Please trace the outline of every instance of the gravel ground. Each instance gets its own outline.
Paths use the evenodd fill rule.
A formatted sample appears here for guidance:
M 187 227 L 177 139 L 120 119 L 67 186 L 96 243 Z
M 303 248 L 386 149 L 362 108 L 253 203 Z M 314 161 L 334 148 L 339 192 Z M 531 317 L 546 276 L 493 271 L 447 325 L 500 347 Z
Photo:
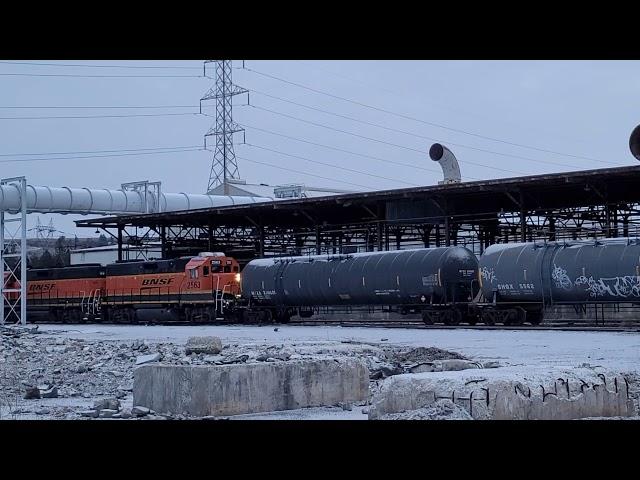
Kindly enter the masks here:
M 400 329 L 279 326 L 187 326 L 42 325 L 25 329 L 0 329 L 0 419 L 89 419 L 96 411 L 96 402 L 111 401 L 99 411 L 106 417 L 126 417 L 145 419 L 161 419 L 166 417 L 132 407 L 133 370 L 143 357 L 170 364 L 217 365 L 234 363 L 279 362 L 302 358 L 334 358 L 338 356 L 355 356 L 364 360 L 371 373 L 370 391 L 373 395 L 388 376 L 410 372 L 416 365 L 447 359 L 467 359 L 486 365 L 493 362 L 501 365 L 578 367 L 584 365 L 603 367 L 625 373 L 632 382 L 632 392 L 637 400 L 640 377 L 640 333 L 584 332 L 446 330 L 414 330 Z M 232 419 L 367 419 L 367 403 L 361 404 L 237 416 Z M 463 419 L 468 417 L 459 408 L 444 401 L 428 409 L 391 415 L 389 419 Z M 185 354 L 185 343 L 190 336 L 216 335 L 222 339 L 223 349 L 217 354 Z M 42 398 L 25 399 L 26 390 L 37 388 Z M 180 415 L 171 418 L 188 418 Z

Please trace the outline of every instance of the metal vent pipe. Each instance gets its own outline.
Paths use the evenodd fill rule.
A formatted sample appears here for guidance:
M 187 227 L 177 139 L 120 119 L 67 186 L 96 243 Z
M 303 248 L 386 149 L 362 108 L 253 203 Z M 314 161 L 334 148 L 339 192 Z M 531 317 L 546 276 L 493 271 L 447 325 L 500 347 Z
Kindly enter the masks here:
M 438 143 L 434 143 L 430 148 L 429 155 L 432 160 L 438 162 L 443 170 L 444 180 L 437 183 L 441 184 L 461 183 L 461 175 L 458 162 L 454 154 L 446 147 Z

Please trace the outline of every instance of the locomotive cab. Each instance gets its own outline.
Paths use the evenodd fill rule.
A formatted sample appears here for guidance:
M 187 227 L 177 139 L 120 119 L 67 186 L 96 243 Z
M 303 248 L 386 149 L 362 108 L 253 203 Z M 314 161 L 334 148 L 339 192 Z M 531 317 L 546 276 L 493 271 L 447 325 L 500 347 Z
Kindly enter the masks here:
M 216 292 L 224 297 L 231 296 L 235 297 L 240 294 L 240 270 L 238 262 L 233 258 L 226 256 L 222 253 L 203 252 L 197 257 L 192 258 L 185 267 L 186 279 L 186 290 L 202 290 Z

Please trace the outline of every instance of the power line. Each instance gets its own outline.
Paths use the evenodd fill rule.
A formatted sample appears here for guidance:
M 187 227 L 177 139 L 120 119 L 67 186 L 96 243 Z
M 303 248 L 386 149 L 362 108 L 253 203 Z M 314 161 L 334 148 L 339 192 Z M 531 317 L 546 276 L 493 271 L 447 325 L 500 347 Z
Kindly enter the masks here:
M 500 139 L 499 138 L 491 137 L 433 122 L 426 121 L 418 118 L 377 107 L 344 97 L 310 87 L 272 75 L 249 68 L 245 68 L 245 70 L 292 85 L 320 94 L 361 106 L 367 108 L 406 119 L 418 122 L 435 127 L 444 129 L 484 139 L 509 145 L 567 157 L 589 160 L 602 163 L 611 163 L 602 160 L 560 152 L 550 150 Z
M 102 153 L 114 153 L 129 152 L 152 151 L 166 150 L 187 149 L 194 149 L 201 148 L 200 144 L 191 146 L 160 147 L 150 148 L 126 149 L 104 150 L 84 151 L 62 152 L 53 152 L 31 153 L 22 153 L 0 154 L 0 157 L 25 156 L 59 155 L 91 154 Z
M 201 67 L 189 66 L 149 66 L 127 65 L 102 65 L 80 64 L 70 64 L 48 63 L 29 62 L 13 61 L 0 61 L 0 64 L 26 65 L 39 66 L 75 67 L 107 68 L 116 68 L 139 69 L 194 69 L 201 70 Z
M 366 121 L 307 105 L 296 102 L 259 91 L 254 89 L 253 92 L 281 101 L 313 110 L 367 125 L 384 129 L 390 131 L 432 141 L 444 143 L 462 148 L 478 151 L 530 161 L 552 165 L 573 168 L 581 168 L 578 166 L 572 165 L 520 156 L 498 152 L 451 142 L 406 131 Z M 614 162 L 604 162 L 602 163 L 615 164 Z
M 34 77 L 58 77 L 81 78 L 203 78 L 203 75 L 93 75 L 71 74 L 45 74 L 23 73 L 0 73 L 0 76 L 11 76 Z
M 196 116 L 201 114 L 198 112 L 184 112 L 182 113 L 173 113 L 151 114 L 134 114 L 112 115 L 101 115 L 79 116 L 45 116 L 23 117 L 0 117 L 0 120 L 38 120 L 61 119 L 83 119 L 106 118 L 121 118 L 144 117 L 180 116 L 188 115 L 192 115 Z
M 417 186 L 416 184 L 404 181 L 382 176 L 361 171 L 338 165 L 323 162 L 296 155 L 265 147 L 248 143 L 245 143 L 247 146 L 260 149 L 287 156 L 293 158 L 295 158 L 333 168 L 350 172 L 382 179 L 413 186 Z
M 184 108 L 198 108 L 198 105 L 176 105 L 154 106 L 129 106 L 120 105 L 116 106 L 0 106 L 0 109 L 141 109 Z
M 403 93 L 398 91 L 392 90 L 368 83 L 361 80 L 350 77 L 316 65 L 310 65 L 311 62 L 297 61 L 297 63 L 307 67 L 307 68 L 314 69 L 325 72 L 340 78 L 345 79 L 369 88 L 395 95 L 396 97 L 406 99 L 406 92 Z M 434 101 L 426 102 L 422 100 L 420 102 L 442 109 L 450 111 L 467 116 L 473 116 L 485 120 L 497 121 L 504 124 L 512 124 L 498 117 L 489 117 L 473 112 L 433 102 Z M 566 137 L 546 130 L 529 126 L 524 127 L 529 130 L 542 132 L 546 135 L 549 135 L 566 141 L 567 140 L 584 143 L 584 140 Z
M 287 168 L 265 162 L 261 162 L 244 157 L 236 155 L 236 158 L 253 163 L 264 165 L 283 170 L 314 177 L 335 182 L 337 182 L 360 187 L 364 188 L 368 190 L 375 190 L 375 188 L 363 185 L 345 181 L 333 178 L 326 177 L 310 173 Z
M 376 160 L 401 166 L 413 168 L 433 173 L 441 174 L 441 172 L 434 169 L 430 169 L 412 164 L 405 163 L 383 158 L 361 153 L 335 147 L 302 139 L 297 137 L 293 137 L 283 134 L 267 130 L 247 124 L 243 122 L 244 126 L 258 131 L 304 143 L 325 148 L 332 150 L 341 152 L 362 157 Z M 476 178 L 466 176 L 466 178 L 481 180 Z
M 0 163 L 14 163 L 47 161 L 58 160 L 81 159 L 97 158 L 118 157 L 145 155 L 152 155 L 174 153 L 181 153 L 195 151 L 201 151 L 205 149 L 201 147 L 196 149 L 190 149 L 170 151 L 147 152 L 143 152 L 120 154 L 96 155 L 79 156 L 61 157 L 33 158 L 22 159 L 0 160 Z
M 426 152 L 413 148 L 361 135 L 351 132 L 334 128 L 326 125 L 308 121 L 300 118 L 254 105 L 249 105 L 252 107 L 299 121 L 331 130 L 368 140 L 411 151 L 419 153 L 426 156 Z M 525 173 L 482 164 L 466 160 L 460 162 L 462 162 L 509 173 L 514 173 L 518 175 L 526 175 Z

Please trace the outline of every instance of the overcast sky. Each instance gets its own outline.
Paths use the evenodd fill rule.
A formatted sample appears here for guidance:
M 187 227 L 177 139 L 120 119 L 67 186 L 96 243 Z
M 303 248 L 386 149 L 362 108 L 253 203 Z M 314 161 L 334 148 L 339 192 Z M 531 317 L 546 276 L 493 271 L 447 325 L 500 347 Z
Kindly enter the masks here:
M 436 184 L 443 177 L 437 164 L 428 159 L 428 149 L 435 140 L 449 146 L 459 159 L 463 180 L 487 179 L 637 164 L 628 149 L 628 135 L 640 121 L 640 61 L 245 61 L 235 60 L 233 74 L 234 83 L 251 90 L 249 107 L 245 95 L 234 98 L 234 120 L 246 128 L 246 146 L 238 134 L 235 147 L 241 178 L 251 183 L 285 184 L 292 183 L 352 190 L 374 190 Z M 202 61 L 24 61 L 57 65 L 30 65 L 0 62 L 0 177 L 25 176 L 30 185 L 117 188 L 125 181 L 161 180 L 164 192 L 204 193 L 207 186 L 212 153 L 198 150 L 214 118 L 198 114 L 198 101 L 214 83 L 202 75 Z M 101 155 L 108 153 L 65 154 L 112 150 L 165 148 L 190 147 L 192 151 L 142 155 L 132 152 L 114 152 L 112 157 L 64 159 L 59 157 Z M 58 230 L 81 236 L 94 236 L 93 229 L 75 229 L 73 220 L 83 217 L 54 215 Z M 19 117 L 90 116 L 119 115 L 115 118 L 15 119 Z M 160 108 L 7 108 L 11 107 L 164 107 Z M 214 102 L 203 112 L 214 115 Z M 38 215 L 32 214 L 28 223 L 35 225 Z M 40 215 L 41 223 L 48 223 L 50 216 Z M 95 65 L 117 65 L 121 68 L 105 68 Z M 159 66 L 168 68 L 122 68 Z

